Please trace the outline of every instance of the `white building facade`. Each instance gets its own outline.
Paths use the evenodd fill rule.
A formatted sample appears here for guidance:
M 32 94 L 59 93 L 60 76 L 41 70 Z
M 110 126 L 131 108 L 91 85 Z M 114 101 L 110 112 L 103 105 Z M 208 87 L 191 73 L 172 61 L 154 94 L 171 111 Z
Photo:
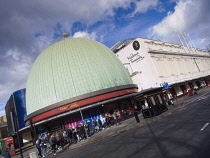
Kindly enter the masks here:
M 210 81 L 210 57 L 209 53 L 205 50 L 199 49 L 193 47 L 189 47 L 181 45 L 148 39 L 142 38 L 138 38 L 134 39 L 128 39 L 123 42 L 119 42 L 110 49 L 114 52 L 128 70 L 133 80 L 134 84 L 138 84 L 139 91 L 146 89 L 158 87 L 162 86 L 163 83 L 166 82 L 171 86 L 170 91 L 173 96 L 178 96 L 182 94 L 184 90 L 188 90 L 194 88 L 199 88 L 208 85 Z

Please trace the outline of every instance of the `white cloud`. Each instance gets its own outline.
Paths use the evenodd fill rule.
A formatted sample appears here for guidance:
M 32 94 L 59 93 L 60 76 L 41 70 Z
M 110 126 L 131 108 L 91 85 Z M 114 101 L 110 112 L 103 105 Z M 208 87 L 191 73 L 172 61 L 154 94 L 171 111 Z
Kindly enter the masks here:
M 197 47 L 200 47 L 205 48 L 205 46 L 209 43 L 210 39 L 210 34 L 209 30 L 210 24 L 210 16 L 209 18 L 210 12 L 209 8 L 210 4 L 210 1 L 204 0 L 181 0 L 177 2 L 177 4 L 173 13 L 170 12 L 161 22 L 149 29 L 150 35 L 149 33 L 149 38 L 152 38 L 165 41 L 179 43 L 179 40 L 177 34 L 176 36 L 176 31 L 182 31 L 188 34 L 190 34 L 193 41 Z
M 17 61 L 20 60 L 20 56 L 21 56 L 20 52 L 19 52 L 16 50 L 10 50 L 6 53 L 6 57 L 10 58 L 11 56 L 12 59 Z
M 159 0 L 129 0 L 131 1 L 123 0 L 84 0 L 72 1 L 60 0 L 59 3 L 54 0 L 44 0 L 29 1 L 19 0 L 17 1 L 0 1 L 0 17 L 1 21 L 0 30 L 0 41 L 1 45 L 0 54 L 0 74 L 2 74 L 0 80 L 0 100 L 5 100 L 15 91 L 24 88 L 28 73 L 32 64 L 38 55 L 47 47 L 51 44 L 63 38 L 61 36 L 56 39 L 52 39 L 54 33 L 61 34 L 64 32 L 68 32 L 71 36 L 88 38 L 102 42 L 104 37 L 102 32 L 109 32 L 107 30 L 116 25 L 111 22 L 107 22 L 101 27 L 91 32 L 87 30 L 82 32 L 78 29 L 76 33 L 72 34 L 72 24 L 79 22 L 83 25 L 87 26 L 87 28 L 100 21 L 112 19 L 115 15 L 115 11 L 120 8 L 126 9 L 131 7 L 132 2 L 136 4 L 136 8 L 133 13 L 134 14 L 146 12 L 149 9 L 153 9 L 158 7 Z M 126 27 L 120 30 L 129 32 L 131 27 Z M 121 36 L 126 33 L 119 32 L 117 36 Z M 109 34 L 106 38 L 112 38 Z M 41 34 L 37 37 L 35 34 Z M 108 23 L 110 25 L 105 26 Z
M 89 33 L 87 32 L 76 32 L 73 36 L 73 38 L 77 38 L 78 37 L 92 39 L 93 40 L 97 40 L 98 37 L 96 36 L 96 32 Z
M 25 88 L 25 84 L 30 67 L 31 67 L 32 61 L 31 57 L 30 57 L 26 55 L 21 55 L 21 53 L 19 50 L 15 49 L 16 50 L 10 49 L 6 52 L 6 54 L 2 59 L 1 57 L 2 62 L 0 68 L 1 75 L 0 82 L 0 91 L 1 89 L 0 98 L 2 100 L 9 99 L 9 96 L 15 91 L 20 89 Z
M 138 1 L 134 4 L 136 4 L 136 7 L 133 13 L 132 12 L 132 16 L 133 16 L 138 13 L 144 13 L 148 11 L 150 9 L 156 9 L 158 6 L 159 0 L 140 0 L 142 1 Z
M 1 54 L 0 61 L 0 74 L 2 74 L 0 80 L 1 93 L 0 94 L 0 100 L 6 99 L 15 91 L 19 89 L 25 88 L 25 82 L 26 82 L 28 73 L 32 64 L 38 55 L 47 47 L 51 44 L 63 38 L 61 36 L 56 39 L 52 39 L 54 33 L 61 34 L 64 32 L 68 32 L 71 36 L 88 38 L 102 42 L 103 40 L 103 29 L 107 29 L 108 26 L 99 28 L 95 32 L 82 31 L 78 30 L 73 36 L 71 29 L 74 22 L 79 22 L 83 25 L 90 26 L 98 21 L 107 20 L 115 15 L 115 9 L 122 8 L 126 9 L 129 8 L 132 2 L 138 4 L 135 13 L 145 11 L 149 8 L 154 7 L 157 0 L 147 2 L 144 0 L 140 1 L 134 0 L 126 1 L 128 0 L 86 0 L 72 1 L 60 0 L 59 3 L 54 0 L 44 0 L 28 1 L 20 0 L 18 1 L 0 1 L 0 17 L 1 21 L 0 30 L 0 41 L 1 45 L 0 54 Z M 109 29 L 111 25 L 109 22 Z M 98 34 L 99 31 L 102 34 Z

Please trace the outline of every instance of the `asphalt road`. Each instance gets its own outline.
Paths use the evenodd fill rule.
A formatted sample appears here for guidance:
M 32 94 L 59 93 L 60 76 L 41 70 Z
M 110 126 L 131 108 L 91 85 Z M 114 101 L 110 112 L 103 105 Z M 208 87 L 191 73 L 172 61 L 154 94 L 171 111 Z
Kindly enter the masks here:
M 138 158 L 189 158 L 210 158 L 210 125 L 207 123 L 210 123 L 210 93 L 189 102 L 182 105 L 184 106 L 178 111 L 162 119 L 155 122 L 146 124 L 145 126 L 141 127 L 121 133 L 115 136 L 77 148 L 66 151 L 58 155 L 52 157 L 68 158 L 72 157 L 73 158 Z

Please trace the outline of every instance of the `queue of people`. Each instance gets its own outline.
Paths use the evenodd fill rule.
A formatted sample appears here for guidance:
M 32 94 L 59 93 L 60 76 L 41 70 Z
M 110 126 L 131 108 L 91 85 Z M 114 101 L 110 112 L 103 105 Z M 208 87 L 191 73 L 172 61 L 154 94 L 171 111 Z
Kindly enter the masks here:
M 81 140 L 86 139 L 89 137 L 90 137 L 90 129 L 88 123 L 85 123 L 81 125 L 79 124 L 77 124 L 75 128 L 69 127 L 68 129 L 64 130 L 57 131 L 53 133 L 49 134 L 44 134 L 40 135 L 36 141 L 36 147 L 38 151 L 38 156 L 41 157 L 46 157 L 51 151 L 55 156 L 57 153 L 58 149 L 62 148 L 61 149 L 62 152 L 64 150 L 64 146 L 68 144 L 69 145 L 71 145 L 73 143 L 79 143 Z
M 112 126 L 121 124 L 121 120 L 120 118 L 123 118 L 124 120 L 128 118 L 129 112 L 129 110 L 125 110 L 127 109 L 121 111 L 121 115 L 119 111 L 115 111 L 115 112 L 111 114 L 110 113 L 106 113 L 105 112 L 104 117 L 96 119 L 95 118 L 92 122 L 92 124 L 94 127 L 95 132 L 99 132 L 101 130 L 108 129 Z M 122 117 L 121 116 L 122 113 Z
M 36 147 L 38 151 L 38 156 L 41 157 L 45 157 L 52 152 L 55 156 L 57 153 L 58 149 L 61 149 L 61 151 L 64 151 L 64 147 L 65 145 L 69 145 L 69 146 L 74 143 L 79 143 L 79 142 L 91 137 L 91 135 L 100 131 L 101 130 L 108 129 L 112 126 L 117 125 L 121 123 L 119 117 L 120 119 L 120 113 L 121 112 L 117 111 L 111 114 L 107 112 L 104 116 L 104 117 L 92 120 L 92 126 L 94 127 L 94 131 L 91 132 L 90 129 L 88 122 L 78 124 L 74 127 L 68 127 L 70 128 L 64 130 L 60 130 L 50 134 L 51 133 L 46 133 L 39 135 L 38 139 L 36 141 Z M 124 119 L 126 119 L 128 114 L 126 110 L 122 110 L 121 113 L 122 114 Z

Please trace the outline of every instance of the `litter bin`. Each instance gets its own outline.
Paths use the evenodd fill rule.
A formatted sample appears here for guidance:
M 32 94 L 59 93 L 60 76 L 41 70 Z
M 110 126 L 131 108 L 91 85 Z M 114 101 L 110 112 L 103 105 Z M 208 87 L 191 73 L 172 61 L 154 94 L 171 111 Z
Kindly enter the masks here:
M 29 154 L 30 158 L 37 158 L 36 152 L 33 152 Z
M 147 108 L 149 109 L 142 109 L 142 113 L 144 118 L 154 117 L 152 116 L 154 116 L 154 112 L 150 109 L 152 108 Z

